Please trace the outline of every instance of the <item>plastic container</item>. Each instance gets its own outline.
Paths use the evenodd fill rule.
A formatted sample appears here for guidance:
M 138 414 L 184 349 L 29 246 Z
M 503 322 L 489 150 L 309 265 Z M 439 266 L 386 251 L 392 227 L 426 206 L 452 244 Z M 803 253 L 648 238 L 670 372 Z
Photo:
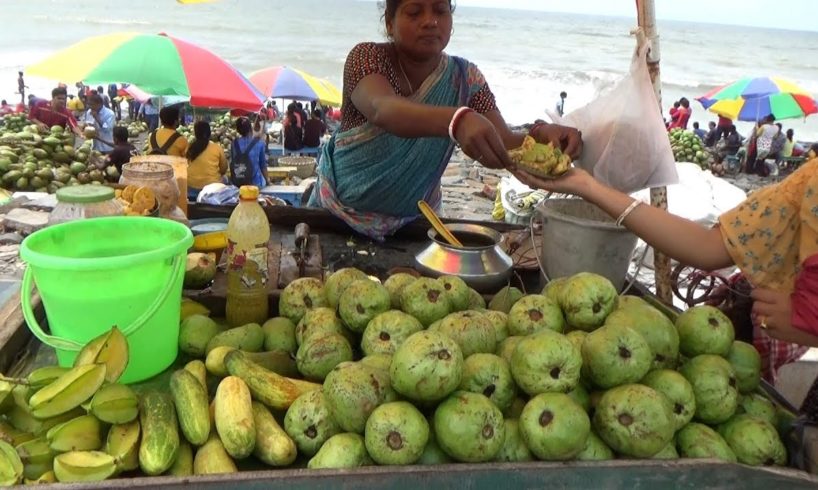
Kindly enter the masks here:
M 115 193 L 112 188 L 100 185 L 82 185 L 61 188 L 56 191 L 57 204 L 49 216 L 49 225 L 58 224 L 81 219 L 115 216 L 122 216 L 124 207 L 115 199 Z
M 270 226 L 265 212 L 258 202 L 259 190 L 256 186 L 241 186 L 240 191 L 240 201 L 231 215 L 227 229 L 227 278 L 226 319 L 228 324 L 235 327 L 250 323 L 262 323 L 268 319 L 268 244 L 270 237 Z
M 174 170 L 172 166 L 166 163 L 144 161 L 127 163 L 123 165 L 119 183 L 125 185 L 147 186 L 153 190 L 159 203 L 159 216 L 176 219 L 180 218 L 184 219 L 184 215 L 178 204 L 180 193 L 174 175 Z
M 120 381 L 130 383 L 149 378 L 161 372 L 174 362 L 177 356 L 180 307 L 186 252 L 194 241 L 189 228 L 174 221 L 144 217 L 108 217 L 69 222 L 45 228 L 27 237 L 21 245 L 21 257 L 28 263 L 21 289 L 23 315 L 32 333 L 44 343 L 55 348 L 60 366 L 71 366 L 78 352 L 86 342 L 115 326 L 119 327 L 128 339 L 130 360 Z M 32 280 L 36 284 L 44 306 L 51 334 L 46 334 L 36 320 L 31 304 Z

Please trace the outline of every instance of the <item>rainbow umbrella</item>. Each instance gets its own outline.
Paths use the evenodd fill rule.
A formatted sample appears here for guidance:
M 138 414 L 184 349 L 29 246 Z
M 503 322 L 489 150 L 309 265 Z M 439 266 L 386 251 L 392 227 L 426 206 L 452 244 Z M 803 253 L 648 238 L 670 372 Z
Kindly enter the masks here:
M 809 92 L 789 81 L 775 77 L 762 77 L 760 78 L 744 78 L 723 86 L 719 87 L 696 99 L 700 102 L 705 109 L 728 118 L 754 122 L 765 118 L 770 115 L 774 116 L 777 120 L 803 117 L 818 112 L 816 101 Z
M 339 107 L 342 102 L 342 94 L 335 86 L 328 81 L 315 77 L 297 69 L 285 66 L 275 66 L 256 71 L 250 75 L 249 80 L 267 97 L 297 100 L 317 100 L 326 105 Z
M 91 37 L 64 49 L 36 64 L 27 68 L 27 74 L 63 81 L 80 81 L 92 85 L 110 83 L 127 83 L 136 85 L 145 92 L 159 96 L 190 96 L 190 104 L 195 107 L 234 108 L 256 111 L 263 105 L 264 97 L 241 73 L 221 58 L 205 49 L 180 39 L 164 34 L 146 34 L 126 32 Z

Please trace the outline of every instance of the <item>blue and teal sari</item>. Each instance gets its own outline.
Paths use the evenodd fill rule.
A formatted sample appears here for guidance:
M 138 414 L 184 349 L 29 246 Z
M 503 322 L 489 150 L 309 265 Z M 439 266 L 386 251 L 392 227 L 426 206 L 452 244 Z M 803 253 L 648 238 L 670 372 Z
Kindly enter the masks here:
M 417 205 L 418 200 L 426 200 L 434 209 L 439 209 L 441 201 L 440 180 L 454 150 L 454 142 L 442 137 L 403 138 L 389 133 L 367 121 L 361 126 L 334 134 L 329 143 L 324 146 L 317 173 L 319 178 L 309 204 L 313 207 L 323 207 L 342 219 L 358 232 L 377 240 L 381 240 L 417 217 L 419 213 Z M 461 58 L 444 55 L 439 65 L 409 99 L 427 105 L 457 107 L 467 105 L 471 95 L 481 88 L 471 75 L 473 65 Z

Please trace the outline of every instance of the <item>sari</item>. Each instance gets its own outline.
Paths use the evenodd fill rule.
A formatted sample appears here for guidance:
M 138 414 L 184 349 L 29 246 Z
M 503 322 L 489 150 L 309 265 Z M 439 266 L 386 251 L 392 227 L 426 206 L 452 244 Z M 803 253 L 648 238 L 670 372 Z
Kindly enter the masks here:
M 422 199 L 438 210 L 442 199 L 440 180 L 454 150 L 454 143 L 445 137 L 401 138 L 367 122 L 357 127 L 335 133 L 323 149 L 317 171 L 318 178 L 308 206 L 326 208 L 358 232 L 379 241 L 418 217 L 417 202 Z M 444 54 L 438 66 L 409 99 L 427 105 L 456 107 L 467 105 L 471 96 L 481 88 L 483 80 L 476 67 L 464 59 Z

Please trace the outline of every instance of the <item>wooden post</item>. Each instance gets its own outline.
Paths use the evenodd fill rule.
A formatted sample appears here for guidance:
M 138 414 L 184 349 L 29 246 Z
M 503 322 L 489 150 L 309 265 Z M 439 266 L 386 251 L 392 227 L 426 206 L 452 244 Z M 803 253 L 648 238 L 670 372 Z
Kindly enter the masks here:
M 660 48 L 658 32 L 656 25 L 654 0 L 636 0 L 638 24 L 651 44 L 651 48 L 648 52 L 647 61 L 650 75 L 657 101 L 662 112 L 660 65 Z M 658 253 L 654 248 L 654 270 L 657 297 L 667 303 L 672 303 L 671 277 L 670 258 L 663 254 Z M 666 187 L 651 188 L 650 195 L 651 205 L 661 209 L 667 210 L 667 191 Z

